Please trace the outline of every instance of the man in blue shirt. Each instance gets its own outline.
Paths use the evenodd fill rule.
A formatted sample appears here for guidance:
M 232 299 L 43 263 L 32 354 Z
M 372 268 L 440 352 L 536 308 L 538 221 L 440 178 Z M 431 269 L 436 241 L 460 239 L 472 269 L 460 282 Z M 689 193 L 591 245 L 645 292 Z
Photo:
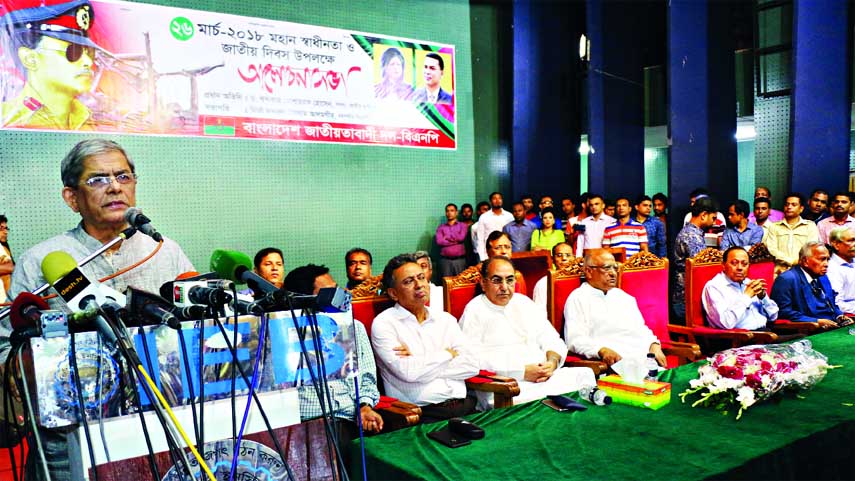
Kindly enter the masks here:
M 512 207 L 512 213 L 514 220 L 503 227 L 503 232 L 507 234 L 511 241 L 512 247 L 512 252 L 522 252 L 530 250 L 530 244 L 533 231 L 537 228 L 534 223 L 526 218 L 526 213 L 525 206 L 520 202 L 515 202 Z
M 739 246 L 747 249 L 756 244 L 762 242 L 764 232 L 763 228 L 749 221 L 748 216 L 751 211 L 748 203 L 743 200 L 739 199 L 734 201 L 729 205 L 727 213 L 727 220 L 730 225 L 724 232 L 719 249 L 724 251 L 734 246 Z
M 647 232 L 648 244 L 648 250 L 658 257 L 663 258 L 667 255 L 666 245 L 665 228 L 661 221 L 655 216 L 650 215 L 654 204 L 648 195 L 641 195 L 636 199 L 635 206 L 636 215 L 634 220 L 643 225 Z

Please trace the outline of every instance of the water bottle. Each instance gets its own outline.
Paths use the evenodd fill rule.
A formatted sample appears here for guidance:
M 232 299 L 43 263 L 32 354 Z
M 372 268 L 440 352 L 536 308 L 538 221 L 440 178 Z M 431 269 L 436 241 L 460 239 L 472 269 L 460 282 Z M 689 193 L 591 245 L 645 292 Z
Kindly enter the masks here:
M 596 405 L 608 405 L 612 403 L 612 398 L 606 394 L 606 392 L 600 389 L 595 385 L 586 385 L 581 387 L 578 391 L 579 396 L 584 400 L 592 403 Z
M 806 339 L 802 339 L 792 343 L 791 346 L 792 350 L 800 354 L 804 353 L 812 349 L 812 345 L 810 340 Z
M 646 365 L 648 372 L 644 379 L 647 381 L 657 381 L 659 370 L 659 366 L 657 362 L 653 353 L 647 353 Z

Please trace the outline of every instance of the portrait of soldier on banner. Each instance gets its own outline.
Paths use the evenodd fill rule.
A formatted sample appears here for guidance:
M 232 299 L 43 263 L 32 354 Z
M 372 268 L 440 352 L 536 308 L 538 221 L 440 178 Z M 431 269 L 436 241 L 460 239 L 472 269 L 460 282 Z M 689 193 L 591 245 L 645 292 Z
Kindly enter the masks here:
M 80 98 L 91 91 L 96 72 L 96 51 L 101 49 L 88 37 L 95 20 L 95 11 L 88 0 L 1 0 L 0 5 L 0 48 L 6 61 L 2 68 L 3 79 L 0 83 L 2 98 L 2 127 L 72 130 L 92 130 L 94 126 L 91 110 Z

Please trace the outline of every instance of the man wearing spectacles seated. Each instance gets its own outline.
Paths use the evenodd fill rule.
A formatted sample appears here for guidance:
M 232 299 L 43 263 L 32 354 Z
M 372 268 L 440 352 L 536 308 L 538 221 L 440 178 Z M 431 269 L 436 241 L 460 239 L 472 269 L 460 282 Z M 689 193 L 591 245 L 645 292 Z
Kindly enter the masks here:
M 828 250 L 822 242 L 809 240 L 799 251 L 798 265 L 779 275 L 774 282 L 770 296 L 779 305 L 779 317 L 797 322 L 815 322 L 825 329 L 832 329 L 852 324 L 853 320 L 842 313 L 835 303 L 835 294 L 826 275 L 830 258 Z
M 94 11 L 88 1 L 51 2 L 47 6 L 43 1 L 26 0 L 15 4 L 0 20 L 0 24 L 9 27 L 8 42 L 2 46 L 9 53 L 15 52 L 14 59 L 18 68 L 26 77 L 26 82 L 20 92 L 4 92 L 7 96 L 18 95 L 2 105 L 2 126 L 72 130 L 92 130 L 93 126 L 90 111 L 77 97 L 90 91 L 94 77 L 95 53 L 98 47 L 88 36 L 94 21 Z
M 515 275 L 512 261 L 505 257 L 493 257 L 481 264 L 481 285 L 484 293 L 474 298 L 468 303 L 460 320 L 461 330 L 471 341 L 482 369 L 493 371 L 500 375 L 517 378 L 521 393 L 514 398 L 514 403 L 522 403 L 552 395 L 557 395 L 577 390 L 582 384 L 595 384 L 594 372 L 588 368 L 561 368 L 568 349 L 546 316 L 545 310 L 523 294 L 514 294 Z M 491 393 L 478 393 L 480 409 L 490 408 Z
M 564 308 L 565 326 L 564 337 L 570 352 L 590 358 L 600 359 L 610 366 L 624 358 L 644 359 L 648 353 L 653 353 L 659 366 L 665 366 L 666 360 L 659 341 L 646 324 L 634 298 L 616 286 L 619 267 L 611 253 L 603 248 L 589 251 L 584 260 L 584 270 L 586 281 L 569 295 Z
M 465 380 L 479 373 L 478 362 L 471 349 L 470 342 L 461 331 L 455 318 L 438 307 L 428 307 L 430 292 L 426 275 L 413 254 L 401 254 L 391 259 L 384 268 L 383 284 L 388 296 L 396 302 L 395 306 L 384 311 L 375 318 L 371 330 L 371 338 L 387 395 L 422 406 L 422 422 L 429 423 L 467 414 L 474 410 L 476 400 L 467 397 Z
M 137 180 L 134 163 L 129 159 L 124 149 L 115 142 L 102 139 L 88 139 L 76 144 L 61 162 L 62 196 L 67 205 L 81 216 L 81 222 L 73 229 L 35 245 L 21 255 L 13 275 L 9 293 L 12 298 L 25 291 L 31 291 L 45 283 L 41 268 L 42 258 L 54 251 L 63 251 L 71 255 L 78 262 L 115 238 L 129 226 L 125 219 L 127 209 L 136 205 L 135 192 Z M 130 286 L 151 292 L 158 292 L 161 285 L 182 273 L 196 270 L 177 243 L 164 237 L 160 250 L 147 261 L 124 274 L 102 283 L 122 293 Z M 79 269 L 93 281 L 109 276 L 140 261 L 155 250 L 157 243 L 150 237 L 137 232 Z M 40 435 L 52 479 L 84 479 L 83 470 L 76 431 L 66 432 L 39 429 Z M 0 362 L 8 356 L 10 326 L 8 317 L 0 322 Z M 25 479 L 41 480 L 43 473 L 36 463 L 28 463 Z M 62 307 L 53 298 L 50 303 L 55 310 Z

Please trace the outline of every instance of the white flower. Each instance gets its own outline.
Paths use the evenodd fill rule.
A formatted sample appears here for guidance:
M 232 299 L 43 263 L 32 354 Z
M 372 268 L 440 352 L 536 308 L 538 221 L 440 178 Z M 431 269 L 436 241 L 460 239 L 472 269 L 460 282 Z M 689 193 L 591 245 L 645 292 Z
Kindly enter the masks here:
M 736 400 L 740 403 L 743 408 L 748 408 L 756 402 L 755 395 L 754 391 L 749 387 L 743 386 L 738 389 L 737 394 Z

